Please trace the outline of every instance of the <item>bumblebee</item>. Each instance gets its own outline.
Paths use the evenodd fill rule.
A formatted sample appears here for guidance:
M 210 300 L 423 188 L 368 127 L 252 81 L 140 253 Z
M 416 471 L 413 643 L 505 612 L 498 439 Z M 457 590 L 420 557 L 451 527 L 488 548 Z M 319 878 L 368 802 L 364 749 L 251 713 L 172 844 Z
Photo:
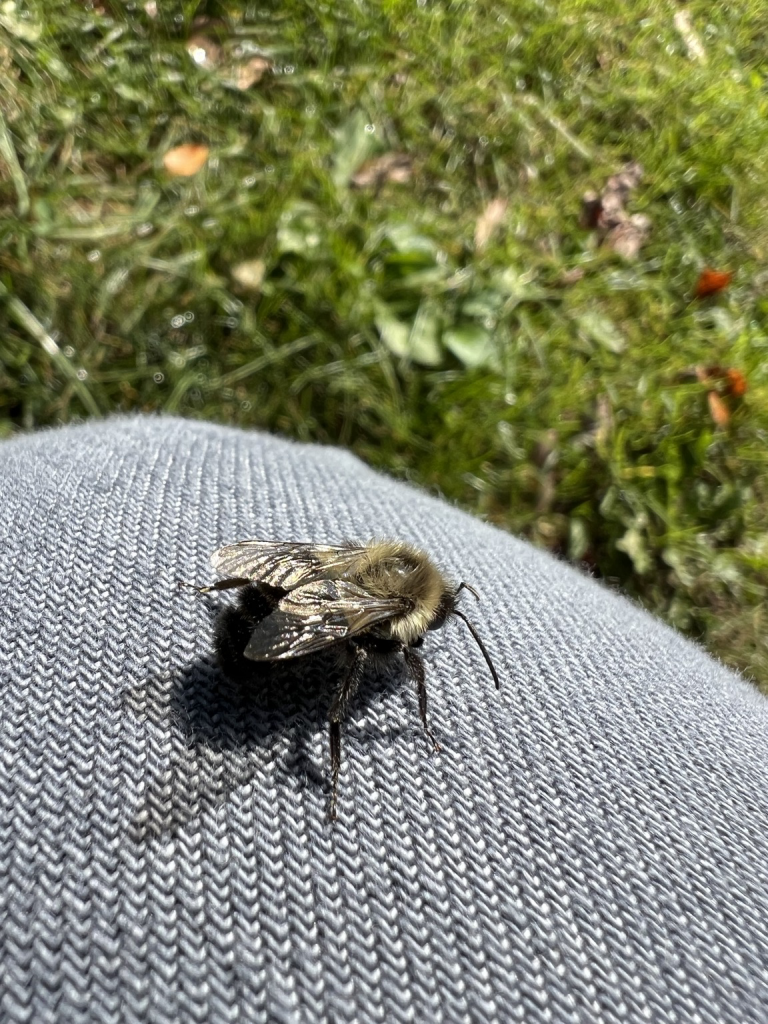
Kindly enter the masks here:
M 194 588 L 203 593 L 241 587 L 239 607 L 226 609 L 217 623 L 215 643 L 218 658 L 224 674 L 231 674 L 240 654 L 254 664 L 281 662 L 336 648 L 344 660 L 344 670 L 329 711 L 329 738 L 331 769 L 330 821 L 337 817 L 339 775 L 341 764 L 341 724 L 370 661 L 389 661 L 400 654 L 417 687 L 420 719 L 434 750 L 440 748 L 427 722 L 427 694 L 424 663 L 417 651 L 428 631 L 439 630 L 452 615 L 460 618 L 467 626 L 483 655 L 498 690 L 500 686 L 499 676 L 474 626 L 456 606 L 460 592 L 465 589 L 479 597 L 467 583 L 453 584 L 422 551 L 404 542 L 382 540 L 363 545 L 327 546 L 307 543 L 248 540 L 218 548 L 211 557 L 211 565 L 223 578 L 210 587 Z

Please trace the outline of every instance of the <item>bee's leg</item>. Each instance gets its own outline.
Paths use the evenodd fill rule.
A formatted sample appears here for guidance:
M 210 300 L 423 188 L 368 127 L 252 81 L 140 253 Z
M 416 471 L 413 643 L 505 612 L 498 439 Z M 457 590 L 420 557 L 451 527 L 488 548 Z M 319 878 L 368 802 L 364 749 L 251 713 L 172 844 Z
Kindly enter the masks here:
M 432 743 L 434 751 L 441 751 L 440 746 L 429 727 L 427 720 L 427 690 L 425 680 L 425 667 L 422 659 L 411 647 L 403 645 L 402 651 L 406 665 L 417 684 L 420 717 L 427 736 Z
M 337 817 L 338 784 L 341 762 L 341 726 L 339 721 L 331 720 L 329 724 L 329 739 L 332 774 L 332 793 L 327 816 L 329 821 L 335 821 Z
M 329 735 L 332 781 L 332 791 L 327 820 L 333 821 L 337 818 L 338 787 L 341 764 L 341 721 L 345 717 L 347 706 L 357 690 L 363 675 L 368 653 L 364 647 L 350 644 L 348 648 L 347 673 L 332 703 L 329 714 Z
M 201 594 L 208 593 L 214 591 L 219 591 L 247 586 L 252 580 L 245 578 L 231 578 L 220 580 L 209 586 L 201 587 L 181 580 L 177 580 L 178 587 L 188 587 Z

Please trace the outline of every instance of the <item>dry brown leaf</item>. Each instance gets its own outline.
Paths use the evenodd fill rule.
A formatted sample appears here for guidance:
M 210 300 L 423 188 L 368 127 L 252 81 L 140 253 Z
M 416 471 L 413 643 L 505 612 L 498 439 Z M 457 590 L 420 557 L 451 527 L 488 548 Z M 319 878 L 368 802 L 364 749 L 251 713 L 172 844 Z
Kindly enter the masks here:
M 168 173 L 174 176 L 191 176 L 199 172 L 207 161 L 210 151 L 209 147 L 203 144 L 188 143 L 176 147 L 166 152 L 163 158 L 163 166 Z
M 720 427 L 724 427 L 729 423 L 733 409 L 738 407 L 739 401 L 748 389 L 748 383 L 743 373 L 735 368 L 716 365 L 703 366 L 699 365 L 692 370 L 681 371 L 677 376 L 680 381 L 695 378 L 706 387 L 709 412 L 714 423 Z
M 613 429 L 613 419 L 611 402 L 608 396 L 604 394 L 599 396 L 597 401 L 595 423 L 595 444 L 600 448 L 604 448 L 607 444 Z
M 412 175 L 413 167 L 411 158 L 408 154 L 391 152 L 364 162 L 351 178 L 350 183 L 353 187 L 378 189 L 388 182 L 400 184 L 408 183 Z
M 217 33 L 217 38 L 221 38 L 221 36 L 227 32 L 227 27 L 226 23 L 222 18 L 214 17 L 207 15 L 198 15 L 193 20 L 191 24 L 192 31 L 196 34 L 202 33 L 204 30 L 209 33 Z
M 474 236 L 475 248 L 478 253 L 483 252 L 496 230 L 504 220 L 508 205 L 508 201 L 501 197 L 494 197 L 487 205 L 480 215 L 477 221 Z
M 199 66 L 207 69 L 211 69 L 217 66 L 221 57 L 221 47 L 215 42 L 209 38 L 203 35 L 196 35 L 189 38 L 186 44 L 186 48 L 195 63 Z
M 625 208 L 633 190 L 641 180 L 642 170 L 638 163 L 629 163 L 623 171 L 609 178 L 600 196 L 600 211 L 598 221 L 598 227 L 606 234 L 624 224 L 630 218 Z
M 746 378 L 742 372 L 734 368 L 716 365 L 696 366 L 695 375 L 699 382 L 705 384 L 715 381 L 722 382 L 718 389 L 721 394 L 740 398 L 747 392 L 748 386 Z
M 717 271 L 706 267 L 701 273 L 698 279 L 694 292 L 695 298 L 704 298 L 718 293 L 726 289 L 730 283 L 733 277 L 733 273 L 728 271 Z
M 651 219 L 642 214 L 635 214 L 611 230 L 605 238 L 605 244 L 626 259 L 633 259 L 637 257 L 640 249 L 650 235 L 651 227 Z
M 746 392 L 748 388 L 746 377 L 740 371 L 730 367 L 726 372 L 727 385 L 728 389 L 728 393 L 736 397 L 742 397 Z
M 585 275 L 585 270 L 581 267 L 574 267 L 562 273 L 560 277 L 555 283 L 556 285 L 566 287 L 578 283 Z
M 85 197 L 79 197 L 75 199 L 62 201 L 60 209 L 76 226 L 91 226 L 95 224 L 129 217 L 133 209 L 130 204 L 114 201 L 105 201 L 101 199 L 92 199 Z
M 581 226 L 589 230 L 595 229 L 599 223 L 602 210 L 602 200 L 598 193 L 592 190 L 588 190 L 582 198 L 582 208 L 580 220 Z
M 254 56 L 244 63 L 239 65 L 236 70 L 234 80 L 235 85 L 239 90 L 244 91 L 260 81 L 272 65 L 270 61 L 264 57 Z
M 260 259 L 253 259 L 244 261 L 234 266 L 231 271 L 232 276 L 237 283 L 246 290 L 253 291 L 258 291 L 263 281 L 266 267 L 264 261 Z
M 583 195 L 580 221 L 583 227 L 597 230 L 600 242 L 628 259 L 635 258 L 649 235 L 652 226 L 649 218 L 642 214 L 628 214 L 626 205 L 634 189 L 639 185 L 643 173 L 642 166 L 637 161 L 629 161 L 617 174 L 611 175 L 600 193 L 589 191 Z
M 710 414 L 715 424 L 722 427 L 726 426 L 730 419 L 730 413 L 722 397 L 716 391 L 709 391 L 707 396 Z
M 693 27 L 691 20 L 691 16 L 688 10 L 683 9 L 676 12 L 673 19 L 674 26 L 681 36 L 686 46 L 690 57 L 702 63 L 706 63 L 707 59 L 706 52 L 700 38 Z
M 542 433 L 534 446 L 532 453 L 532 460 L 535 465 L 540 468 L 544 468 L 549 464 L 552 457 L 557 448 L 558 434 L 554 428 L 550 428 Z

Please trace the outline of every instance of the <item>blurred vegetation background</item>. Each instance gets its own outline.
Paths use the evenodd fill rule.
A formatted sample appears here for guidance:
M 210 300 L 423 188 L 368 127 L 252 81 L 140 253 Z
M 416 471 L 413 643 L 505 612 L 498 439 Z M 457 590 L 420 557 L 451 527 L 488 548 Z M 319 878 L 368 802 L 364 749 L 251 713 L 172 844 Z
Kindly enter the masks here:
M 768 658 L 762 634 L 768 563 L 766 497 L 768 100 L 765 45 L 768 17 L 763 0 L 730 4 L 569 0 L 265 0 L 254 2 L 1 0 L 0 5 L 0 435 L 122 410 L 161 410 L 348 446 L 373 465 L 417 482 L 617 585 L 768 689 Z

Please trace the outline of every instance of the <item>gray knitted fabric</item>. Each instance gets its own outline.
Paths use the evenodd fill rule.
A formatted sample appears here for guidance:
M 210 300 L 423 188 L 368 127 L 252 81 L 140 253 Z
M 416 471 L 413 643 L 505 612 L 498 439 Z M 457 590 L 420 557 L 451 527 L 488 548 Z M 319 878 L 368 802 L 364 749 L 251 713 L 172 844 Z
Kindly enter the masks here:
M 15 1022 L 507 1022 L 755 1022 L 768 1020 L 768 702 L 694 646 L 611 592 L 552 558 L 419 492 L 374 473 L 343 452 L 181 420 L 123 419 L 32 435 L 0 445 L 0 584 L 4 593 L 0 626 L 0 923 L 2 934 L 2 1021 Z M 222 543 L 251 537 L 335 542 L 388 535 L 421 544 L 455 577 L 474 584 L 483 601 L 462 595 L 462 606 L 484 637 L 503 682 L 497 693 L 480 652 L 461 622 L 450 623 L 425 641 L 431 722 L 444 750 L 432 755 L 421 728 L 415 695 L 398 670 L 368 679 L 345 728 L 339 821 L 327 824 L 328 772 L 326 705 L 319 680 L 283 681 L 274 693 L 250 693 L 224 682 L 211 657 L 212 616 L 232 595 L 201 596 L 175 586 L 176 579 L 212 581 L 207 556 Z

